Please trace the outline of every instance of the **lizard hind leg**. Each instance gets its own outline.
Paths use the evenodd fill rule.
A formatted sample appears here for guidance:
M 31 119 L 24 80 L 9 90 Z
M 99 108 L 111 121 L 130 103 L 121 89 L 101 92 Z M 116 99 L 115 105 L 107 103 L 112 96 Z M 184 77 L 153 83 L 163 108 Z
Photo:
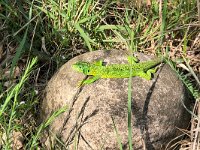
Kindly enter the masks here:
M 152 78 L 152 74 L 156 73 L 157 69 L 157 66 L 156 68 L 152 68 L 150 69 L 145 73 L 146 72 L 141 73 L 140 77 L 142 77 L 148 80 L 150 80 Z
M 147 80 L 150 80 L 151 78 L 151 73 L 140 72 L 139 71 L 138 76 Z
M 140 72 L 138 76 L 146 79 L 147 80 L 151 80 L 152 74 L 156 73 L 157 69 L 157 67 L 155 68 L 149 69 L 146 73 L 144 72 Z

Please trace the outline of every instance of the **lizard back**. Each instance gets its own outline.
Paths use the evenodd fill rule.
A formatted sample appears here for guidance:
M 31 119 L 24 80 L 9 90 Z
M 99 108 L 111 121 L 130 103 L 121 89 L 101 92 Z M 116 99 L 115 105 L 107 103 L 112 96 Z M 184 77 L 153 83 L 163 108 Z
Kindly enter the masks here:
M 130 75 L 130 64 L 113 64 L 105 66 L 99 66 L 92 64 L 91 64 L 89 68 L 89 70 L 87 74 L 88 75 L 98 76 L 102 78 L 128 78 Z M 154 60 L 137 63 L 135 63 L 131 66 L 132 70 L 132 76 L 137 76 L 142 72 L 146 72 L 150 69 L 153 68 L 162 62 L 162 59 L 160 58 L 158 58 Z

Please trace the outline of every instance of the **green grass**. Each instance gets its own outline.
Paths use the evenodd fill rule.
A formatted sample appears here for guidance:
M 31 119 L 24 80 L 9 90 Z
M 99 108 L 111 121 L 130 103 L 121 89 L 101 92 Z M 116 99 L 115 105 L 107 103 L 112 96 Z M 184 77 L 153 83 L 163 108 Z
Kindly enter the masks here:
M 86 52 L 100 49 L 107 50 L 114 49 L 118 50 L 125 49 L 130 56 L 135 51 L 160 55 L 168 55 L 172 60 L 180 59 L 189 69 L 189 75 L 181 68 L 177 68 L 177 62 L 168 62 L 195 98 L 198 99 L 199 95 L 198 87 L 200 83 L 197 77 L 196 72 L 188 62 L 187 57 L 188 52 L 199 31 L 197 27 L 188 24 L 196 24 L 198 18 L 196 0 L 187 1 L 181 0 L 170 1 L 164 0 L 161 9 L 157 0 L 152 0 L 150 6 L 136 4 L 132 5 L 131 1 L 127 3 L 116 1 L 107 1 L 103 4 L 96 0 L 79 1 L 69 0 L 67 3 L 63 0 L 56 1 L 52 0 L 41 1 L 37 0 L 34 1 L 24 0 L 18 2 L 3 0 L 0 3 L 0 35 L 1 43 L 7 52 L 11 50 L 10 54 L 12 59 L 7 59 L 6 63 L 2 63 L 2 72 L 0 69 L 0 97 L 1 101 L 0 116 L 0 124 L 1 136 L 6 135 L 4 142 L 4 149 L 11 149 L 12 138 L 11 137 L 13 131 L 19 131 L 23 133 L 25 140 L 25 147 L 28 149 L 38 146 L 40 135 L 45 128 L 49 125 L 56 116 L 66 110 L 66 107 L 54 113 L 47 121 L 38 126 L 34 118 L 36 116 L 39 105 L 39 101 L 40 95 L 37 94 L 38 87 L 34 83 L 42 84 L 41 90 L 47 82 L 60 66 L 73 57 Z M 128 106 L 128 128 L 129 149 L 133 149 L 131 141 L 132 136 L 131 125 L 131 96 L 131 80 L 129 80 L 129 87 L 127 104 Z M 20 74 L 18 79 L 14 77 L 14 69 L 19 66 L 22 61 L 24 65 L 23 74 Z M 30 115 L 29 123 L 23 124 L 23 119 Z M 6 68 L 10 68 L 10 76 L 4 76 Z M 6 82 L 14 78 L 9 86 L 5 86 Z M 117 131 L 117 127 L 115 125 L 116 136 L 120 136 Z M 34 58 L 38 57 L 38 63 Z M 120 143 L 120 138 L 118 137 L 118 143 Z
M 10 88 L 8 92 L 4 93 L 2 93 L 1 101 L 5 102 L 1 105 L 0 112 L 0 116 L 2 125 L 6 134 L 6 136 L 3 147 L 5 149 L 11 149 L 11 140 L 12 132 L 21 128 L 15 121 L 15 119 L 19 119 L 19 111 L 21 106 L 20 105 L 20 97 L 19 93 L 22 91 L 23 87 L 29 76 L 32 68 L 36 64 L 37 60 L 35 57 L 31 62 L 29 62 L 24 73 L 19 81 L 19 83 Z

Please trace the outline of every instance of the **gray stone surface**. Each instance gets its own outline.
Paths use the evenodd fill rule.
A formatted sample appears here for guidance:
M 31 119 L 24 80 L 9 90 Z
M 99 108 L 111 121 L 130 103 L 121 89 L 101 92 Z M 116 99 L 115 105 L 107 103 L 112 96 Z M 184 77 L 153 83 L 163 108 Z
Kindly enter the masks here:
M 50 127 L 51 132 L 59 135 L 69 148 L 72 149 L 77 141 L 79 150 L 97 150 L 101 149 L 114 150 L 119 149 L 116 133 L 114 129 L 113 119 L 122 142 L 123 149 L 128 149 L 127 107 L 128 95 L 128 79 L 101 79 L 92 84 L 87 85 L 80 89 L 77 87 L 77 83 L 85 78 L 86 76 L 71 69 L 71 65 L 79 60 L 90 61 L 94 61 L 102 58 L 107 64 L 118 63 L 127 63 L 127 58 L 124 52 L 116 51 L 112 51 L 97 51 L 84 54 L 74 58 L 62 66 L 49 82 L 45 90 L 41 110 L 41 119 L 44 120 L 54 111 L 66 105 L 70 107 L 69 111 L 64 113 L 57 118 Z M 163 149 L 170 141 L 181 133 L 177 128 L 186 128 L 188 125 L 190 120 L 190 116 L 183 106 L 183 102 L 187 107 L 189 103 L 188 95 L 182 83 L 168 65 L 162 65 L 152 80 L 148 81 L 139 77 L 132 77 L 132 140 L 134 150 L 144 149 L 145 147 L 150 150 L 157 149 Z M 141 61 L 150 59 L 149 57 L 138 53 L 138 56 Z M 74 137 L 76 137 L 76 141 L 75 143 Z

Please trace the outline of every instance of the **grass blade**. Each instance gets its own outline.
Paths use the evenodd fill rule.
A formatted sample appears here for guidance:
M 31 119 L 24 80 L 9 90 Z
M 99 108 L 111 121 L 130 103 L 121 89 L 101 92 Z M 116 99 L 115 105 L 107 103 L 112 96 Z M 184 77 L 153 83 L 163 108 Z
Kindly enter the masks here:
M 23 50 L 26 41 L 28 30 L 28 26 L 23 37 L 22 41 L 21 41 L 19 46 L 16 50 L 16 53 L 12 61 L 11 67 L 10 76 L 12 76 L 14 67 L 15 67 L 21 55 L 24 51 L 24 48 Z
M 7 96 L 5 101 L 3 105 L 1 106 L 0 113 L 0 117 L 1 117 L 6 108 L 8 104 L 14 96 L 17 96 L 20 91 L 20 90 L 24 83 L 27 79 L 30 73 L 30 71 L 37 61 L 37 58 L 35 58 L 30 62 L 32 63 L 29 63 L 26 70 L 25 71 L 25 72 L 20 81 L 11 91 Z
M 118 144 L 120 148 L 120 150 L 123 150 L 122 145 L 121 139 L 115 124 L 114 119 L 112 116 L 112 120 L 114 128 L 115 134 L 116 132 L 117 140 Z
M 25 33 L 21 42 L 20 43 L 18 48 L 16 49 L 16 53 L 12 61 L 11 67 L 10 71 L 11 69 L 10 73 L 10 76 L 12 76 L 14 67 L 15 67 L 21 55 L 25 50 L 24 51 L 24 46 L 26 42 L 28 30 L 29 29 L 29 25 L 28 24 L 25 32 Z M 32 16 L 32 5 L 34 4 L 32 4 L 29 11 L 29 22 L 31 20 Z M 15 34 L 16 36 L 16 33 Z
M 93 51 L 91 46 L 90 42 L 94 44 L 96 43 L 91 39 L 90 38 L 80 26 L 77 22 L 75 25 L 75 27 L 79 32 L 82 38 L 85 40 L 86 44 L 90 51 Z
M 132 67 L 130 67 L 130 75 L 128 85 L 128 138 L 129 146 L 129 150 L 132 150 L 132 133 L 131 118 L 131 112 L 132 114 L 131 106 L 132 94 L 131 90 L 132 92 L 132 86 L 131 88 L 132 82 Z
M 68 106 L 63 106 L 63 107 L 54 112 L 53 113 L 45 122 L 40 125 L 36 133 L 36 135 L 32 135 L 33 139 L 32 137 L 32 140 L 30 140 L 31 142 L 30 149 L 33 149 L 37 147 L 38 146 L 38 142 L 37 142 L 43 130 L 44 129 L 50 125 L 59 115 L 65 112 L 68 108 Z

